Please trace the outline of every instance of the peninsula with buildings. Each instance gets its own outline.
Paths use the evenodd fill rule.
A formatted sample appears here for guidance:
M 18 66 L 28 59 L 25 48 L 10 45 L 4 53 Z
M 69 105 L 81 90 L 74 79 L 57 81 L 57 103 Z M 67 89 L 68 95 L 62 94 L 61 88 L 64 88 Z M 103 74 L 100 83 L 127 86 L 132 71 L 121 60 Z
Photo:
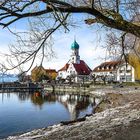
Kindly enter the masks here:
M 80 59 L 80 55 L 79 52 L 80 46 L 75 39 L 74 41 L 71 45 L 70 50 L 71 48 L 71 52 L 70 59 L 65 61 L 67 61 L 67 62 L 64 66 L 57 71 L 54 69 L 46 69 L 42 66 L 37 66 L 31 70 L 31 77 L 32 81 L 36 82 L 40 79 L 39 76 L 40 75 L 45 81 L 45 76 L 47 81 L 48 80 L 50 79 L 53 80 L 55 79 L 60 81 L 61 80 L 65 81 L 66 82 L 70 81 L 72 82 L 79 83 L 83 81 L 84 79 L 84 82 L 91 81 L 94 79 L 94 81 L 99 82 L 111 83 L 116 82 L 120 83 L 125 82 L 132 82 L 139 81 L 137 74 L 135 71 L 135 68 L 129 63 L 122 59 L 120 60 L 116 60 L 104 62 L 96 67 L 92 69 L 91 69 L 85 61 Z M 43 76 L 44 74 L 44 78 Z

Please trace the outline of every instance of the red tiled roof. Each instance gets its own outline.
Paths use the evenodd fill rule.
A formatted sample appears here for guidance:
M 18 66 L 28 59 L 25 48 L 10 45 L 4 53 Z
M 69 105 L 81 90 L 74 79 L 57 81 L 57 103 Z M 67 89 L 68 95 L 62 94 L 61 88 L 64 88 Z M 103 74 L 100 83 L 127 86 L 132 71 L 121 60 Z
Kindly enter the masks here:
M 77 64 L 73 63 L 73 65 L 75 69 L 79 76 L 80 75 L 89 75 L 91 71 L 91 70 L 83 60 L 80 60 L 80 64 Z M 69 66 L 69 65 L 67 62 L 64 67 L 63 67 L 58 71 L 67 71 L 67 70 Z
M 91 70 L 83 60 L 80 60 L 80 64 L 72 64 L 74 65 L 76 72 L 77 70 L 78 75 L 89 75 L 91 71 Z
M 57 71 L 67 71 L 67 70 L 69 66 L 69 64 L 67 62 L 64 67 L 63 67 L 59 70 Z
M 108 72 L 116 70 L 117 66 L 121 64 L 123 62 L 121 61 L 111 61 L 109 62 L 105 62 L 101 64 L 95 68 L 94 68 L 93 72 L 102 72 L 107 71 L 105 72 L 110 71 Z M 107 68 L 108 66 L 108 70 Z M 113 70 L 112 68 L 113 66 Z

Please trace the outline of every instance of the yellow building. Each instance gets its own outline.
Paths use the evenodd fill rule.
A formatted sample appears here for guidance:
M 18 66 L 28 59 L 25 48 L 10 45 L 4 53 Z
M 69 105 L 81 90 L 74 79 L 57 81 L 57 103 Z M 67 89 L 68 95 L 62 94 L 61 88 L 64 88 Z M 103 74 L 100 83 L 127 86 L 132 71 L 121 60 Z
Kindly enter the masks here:
M 50 79 L 55 80 L 57 76 L 57 73 L 55 69 L 45 69 L 46 73 L 49 77 Z
M 31 80 L 34 82 L 38 82 L 44 80 L 54 80 L 56 78 L 57 74 L 57 73 L 55 69 L 46 69 L 42 66 L 36 66 L 36 67 L 32 69 L 31 74 Z
M 46 75 L 46 72 L 43 66 L 37 66 L 34 68 L 33 69 L 31 72 L 31 80 L 34 82 L 38 82 L 42 80 L 40 79 L 44 78 L 42 77 Z

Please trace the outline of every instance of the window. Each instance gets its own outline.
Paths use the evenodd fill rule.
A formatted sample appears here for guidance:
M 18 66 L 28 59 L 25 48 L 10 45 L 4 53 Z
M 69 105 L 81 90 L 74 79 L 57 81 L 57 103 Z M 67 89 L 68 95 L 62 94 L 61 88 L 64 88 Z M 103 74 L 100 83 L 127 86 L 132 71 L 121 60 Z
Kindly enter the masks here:
M 123 70 L 118 71 L 121 73 L 123 73 Z
M 126 76 L 126 81 L 128 82 L 132 81 L 132 77 L 130 76 Z
M 120 77 L 121 81 L 125 81 L 125 77 L 123 76 Z
M 131 73 L 131 70 L 128 70 L 125 72 L 130 73 Z

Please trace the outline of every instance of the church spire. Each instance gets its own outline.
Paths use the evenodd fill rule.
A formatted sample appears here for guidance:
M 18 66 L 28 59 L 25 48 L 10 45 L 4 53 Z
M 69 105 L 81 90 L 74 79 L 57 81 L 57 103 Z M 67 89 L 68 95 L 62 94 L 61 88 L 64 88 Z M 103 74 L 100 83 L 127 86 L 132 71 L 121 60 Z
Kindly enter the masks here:
M 79 45 L 76 41 L 75 39 L 71 46 L 72 51 L 74 49 L 79 49 Z
M 79 45 L 76 41 L 74 37 L 74 41 L 71 45 L 72 54 L 71 55 L 71 62 L 74 63 L 79 64 L 80 62 L 79 49 Z
M 76 41 L 76 35 L 74 35 L 74 41 Z

